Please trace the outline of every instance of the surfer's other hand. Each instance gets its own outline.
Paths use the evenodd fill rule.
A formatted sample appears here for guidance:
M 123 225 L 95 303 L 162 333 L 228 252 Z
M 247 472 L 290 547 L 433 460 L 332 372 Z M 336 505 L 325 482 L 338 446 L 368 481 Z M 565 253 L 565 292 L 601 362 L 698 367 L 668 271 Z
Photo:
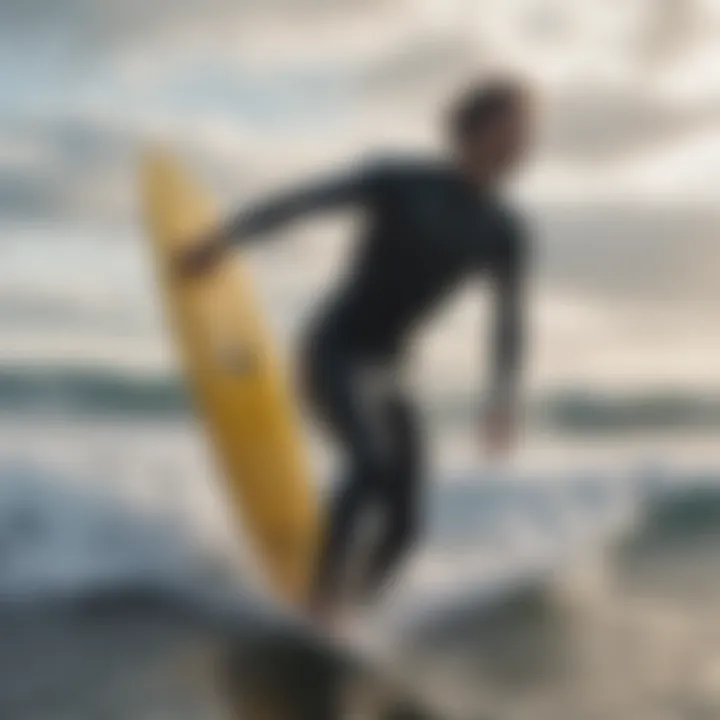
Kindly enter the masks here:
M 207 235 L 194 242 L 191 248 L 181 253 L 178 264 L 180 273 L 189 277 L 201 276 L 207 273 L 217 266 L 226 253 L 227 245 L 223 237 L 216 233 Z
M 516 431 L 514 414 L 512 408 L 504 403 L 490 408 L 487 413 L 483 426 L 484 443 L 487 453 L 492 457 L 504 457 L 512 450 L 515 440 Z

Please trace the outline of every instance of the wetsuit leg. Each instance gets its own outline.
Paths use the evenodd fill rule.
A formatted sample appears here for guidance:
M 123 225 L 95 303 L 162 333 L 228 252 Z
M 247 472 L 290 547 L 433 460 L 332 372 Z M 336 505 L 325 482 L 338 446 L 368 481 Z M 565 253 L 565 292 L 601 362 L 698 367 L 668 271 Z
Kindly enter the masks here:
M 362 586 L 375 586 L 385 575 L 407 544 L 414 524 L 415 448 L 414 420 L 409 404 L 398 397 L 398 393 L 383 389 L 372 392 L 363 381 L 363 360 L 339 347 L 322 346 L 313 348 L 306 374 L 306 387 L 312 404 L 345 455 L 348 465 L 347 476 L 331 504 L 329 523 L 320 553 L 313 599 L 319 604 L 332 604 L 338 599 L 346 560 L 359 523 L 367 512 L 379 507 L 385 519 L 382 537 L 372 555 L 367 579 Z
M 377 595 L 391 576 L 393 571 L 411 548 L 417 537 L 421 513 L 422 445 L 417 414 L 410 399 L 399 393 L 389 399 L 386 406 L 387 424 L 392 442 L 389 474 L 383 487 L 378 489 L 384 517 L 379 536 L 370 556 L 362 587 L 364 595 L 370 598 Z

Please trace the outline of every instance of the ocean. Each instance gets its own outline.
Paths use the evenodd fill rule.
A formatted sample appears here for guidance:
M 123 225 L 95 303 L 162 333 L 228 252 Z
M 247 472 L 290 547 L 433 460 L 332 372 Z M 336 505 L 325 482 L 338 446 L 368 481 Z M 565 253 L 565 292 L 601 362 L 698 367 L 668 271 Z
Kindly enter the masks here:
M 495 717 L 602 717 L 598 709 L 610 705 L 614 717 L 649 717 L 660 708 L 672 718 L 698 717 L 693 709 L 716 701 L 714 674 L 719 647 L 712 620 L 717 596 L 717 525 L 720 520 L 720 475 L 712 465 L 712 441 L 678 442 L 674 459 L 667 440 L 652 464 L 647 443 L 591 443 L 572 457 L 547 440 L 525 450 L 525 464 L 481 472 L 472 469 L 472 448 L 465 447 L 466 468 L 458 467 L 463 447 L 444 452 L 428 498 L 427 535 L 404 574 L 375 613 L 376 629 L 407 642 L 407 670 L 429 679 L 469 717 L 490 707 Z M 221 484 L 205 448 L 200 427 L 190 416 L 154 420 L 36 415 L 3 415 L 0 451 L 0 622 L 3 628 L 0 716 L 11 718 L 231 718 L 224 665 L 228 640 L 180 611 L 187 599 L 214 589 L 242 595 L 257 582 L 249 557 L 243 559 L 242 538 L 225 508 Z M 545 580 L 545 567 L 559 570 Z

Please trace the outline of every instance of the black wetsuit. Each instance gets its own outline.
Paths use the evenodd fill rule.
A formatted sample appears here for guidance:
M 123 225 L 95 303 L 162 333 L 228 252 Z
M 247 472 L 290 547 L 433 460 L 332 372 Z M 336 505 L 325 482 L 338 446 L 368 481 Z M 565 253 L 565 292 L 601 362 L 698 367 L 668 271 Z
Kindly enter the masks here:
M 320 559 L 316 589 L 319 598 L 335 597 L 341 583 L 340 577 L 357 524 L 371 508 L 384 511 L 384 525 L 371 553 L 364 579 L 365 591 L 375 591 L 414 538 L 418 522 L 421 445 L 412 401 L 393 375 L 414 330 L 441 299 L 471 275 L 487 276 L 497 289 L 492 390 L 508 401 L 514 389 L 520 356 L 521 322 L 521 291 L 525 251 L 523 235 L 514 216 L 489 193 L 481 193 L 448 166 L 430 161 L 388 161 L 366 165 L 344 176 L 317 183 L 251 208 L 233 220 L 227 231 L 240 242 L 316 211 L 354 205 L 367 211 L 367 224 L 348 277 L 317 319 L 307 337 L 304 357 L 306 394 L 346 454 L 349 474 L 332 507 L 328 536 Z

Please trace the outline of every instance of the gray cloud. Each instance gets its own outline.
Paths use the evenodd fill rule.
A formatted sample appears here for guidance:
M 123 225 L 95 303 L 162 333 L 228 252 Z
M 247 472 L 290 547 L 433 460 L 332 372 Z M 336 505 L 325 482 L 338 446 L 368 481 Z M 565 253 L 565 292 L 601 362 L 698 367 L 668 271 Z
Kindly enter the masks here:
M 716 240 L 720 216 L 714 208 L 699 209 L 695 206 L 662 208 L 655 203 L 624 202 L 569 204 L 542 207 L 537 210 L 537 264 L 545 282 L 597 295 L 601 299 L 652 299 L 656 302 L 684 307 L 693 302 L 720 301 L 720 287 L 717 281 L 717 269 L 720 258 Z
M 678 139 L 683 136 L 712 127 L 720 127 L 720 98 L 692 107 L 686 107 L 657 97 L 636 87 L 626 88 L 582 84 L 567 86 L 549 100 L 546 122 L 545 142 L 548 152 L 558 157 L 582 160 L 610 160 Z
M 54 120 L 49 118 L 43 121 L 21 123 L 15 122 L 0 123 L 0 219 L 50 220 L 107 219 L 118 220 L 118 183 L 131 157 L 132 141 L 130 137 L 106 127 L 82 121 Z M 2 148 L 12 148 L 13 144 L 36 148 L 36 152 L 10 159 L 4 158 Z M 127 218 L 127 207 L 119 213 Z

